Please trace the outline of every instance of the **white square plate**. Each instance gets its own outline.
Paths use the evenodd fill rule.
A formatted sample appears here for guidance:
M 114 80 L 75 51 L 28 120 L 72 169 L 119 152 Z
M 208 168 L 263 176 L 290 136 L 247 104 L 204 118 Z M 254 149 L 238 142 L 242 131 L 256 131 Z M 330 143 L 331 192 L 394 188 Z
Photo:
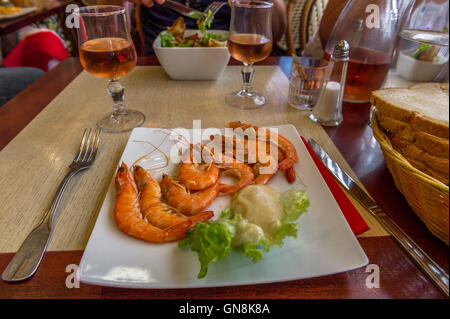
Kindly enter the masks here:
M 224 260 L 210 264 L 207 276 L 201 280 L 196 277 L 201 267 L 196 254 L 188 249 L 179 249 L 177 243 L 153 244 L 126 235 L 116 227 L 113 217 L 113 210 L 115 199 L 115 189 L 112 181 L 79 266 L 79 280 L 85 283 L 104 286 L 136 288 L 190 288 L 256 284 L 294 280 L 334 274 L 351 270 L 367 265 L 368 259 L 351 230 L 332 194 L 321 176 L 294 126 L 290 125 L 277 126 L 278 132 L 288 138 L 295 145 L 299 158 L 299 163 L 294 167 L 298 176 L 297 182 L 304 186 L 310 199 L 311 205 L 307 213 L 300 218 L 299 239 L 287 238 L 283 247 L 274 246 L 261 260 L 254 264 L 248 259 L 233 252 Z M 133 130 L 121 159 L 129 166 L 154 148 L 150 145 L 141 142 L 146 141 L 158 146 L 164 139 L 163 129 L 139 128 Z M 269 186 L 281 192 L 294 186 L 287 182 L 283 173 L 279 172 L 269 183 Z M 208 209 L 215 212 L 215 219 L 230 204 L 230 197 L 217 197 Z M 167 155 L 173 142 L 166 139 L 160 147 Z M 140 165 L 147 169 L 150 161 L 141 161 Z M 155 152 L 151 154 L 155 161 L 159 155 Z

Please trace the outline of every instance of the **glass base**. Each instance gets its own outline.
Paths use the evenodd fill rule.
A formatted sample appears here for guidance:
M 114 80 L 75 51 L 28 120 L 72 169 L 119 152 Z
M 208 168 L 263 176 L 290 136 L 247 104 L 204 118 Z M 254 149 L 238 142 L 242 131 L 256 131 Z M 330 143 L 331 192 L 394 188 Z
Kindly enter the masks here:
M 241 109 L 245 110 L 246 109 L 255 109 L 263 106 L 266 102 L 265 97 L 257 93 L 240 91 L 235 93 L 232 93 L 226 96 L 225 100 L 228 105 Z
M 312 111 L 315 105 L 307 104 L 296 104 L 289 102 L 287 103 L 293 108 L 302 111 Z
M 107 116 L 98 122 L 97 125 L 100 128 L 105 132 L 116 133 L 126 132 L 132 130 L 133 128 L 141 126 L 145 120 L 145 115 L 141 112 L 133 110 L 127 110 L 126 113 L 118 115 L 114 115 L 111 113 Z
M 313 114 L 315 113 L 311 113 L 310 115 L 309 113 L 309 118 L 313 121 L 323 126 L 327 126 L 331 127 L 333 126 L 337 126 L 342 122 L 342 118 L 338 120 L 325 120 L 318 118 Z

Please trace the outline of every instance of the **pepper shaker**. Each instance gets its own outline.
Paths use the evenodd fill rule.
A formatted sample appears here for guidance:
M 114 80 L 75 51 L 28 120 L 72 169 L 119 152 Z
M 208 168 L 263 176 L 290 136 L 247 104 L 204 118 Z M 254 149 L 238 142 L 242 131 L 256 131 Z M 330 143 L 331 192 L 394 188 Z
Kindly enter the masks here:
M 323 86 L 317 103 L 310 117 L 313 121 L 325 126 L 337 126 L 343 121 L 342 110 L 342 106 L 349 58 L 350 48 L 348 42 L 341 39 L 335 47 L 332 55 L 330 58 L 328 73 L 326 76 L 326 82 Z M 339 79 L 340 82 L 330 81 L 331 75 L 332 73 L 334 78 Z

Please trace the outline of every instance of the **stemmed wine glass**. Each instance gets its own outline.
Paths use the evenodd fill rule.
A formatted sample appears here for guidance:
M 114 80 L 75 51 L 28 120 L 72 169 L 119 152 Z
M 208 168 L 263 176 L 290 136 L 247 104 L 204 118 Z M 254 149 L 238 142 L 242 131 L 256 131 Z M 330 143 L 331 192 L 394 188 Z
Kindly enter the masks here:
M 118 6 L 103 5 L 99 6 L 93 6 L 81 7 L 79 10 L 79 24 L 77 27 L 80 61 L 84 69 L 95 76 L 108 79 L 107 90 L 113 100 L 113 112 L 108 115 L 97 123 L 100 128 L 107 132 L 123 132 L 128 131 L 143 124 L 145 119 L 144 114 L 138 111 L 132 110 L 127 110 L 124 104 L 124 88 L 119 81 L 120 77 L 131 71 L 135 66 L 137 62 L 137 54 L 127 26 L 125 8 Z
M 228 43 L 228 48 L 232 57 L 244 64 L 241 70 L 243 81 L 242 89 L 238 92 L 229 94 L 226 98 L 226 103 L 232 106 L 242 109 L 251 109 L 258 108 L 264 105 L 266 101 L 265 97 L 252 91 L 252 81 L 254 70 L 253 63 L 264 60 L 270 53 L 272 49 L 272 25 L 271 10 L 273 5 L 271 2 L 246 0 L 236 0 L 232 2 L 230 29 Z

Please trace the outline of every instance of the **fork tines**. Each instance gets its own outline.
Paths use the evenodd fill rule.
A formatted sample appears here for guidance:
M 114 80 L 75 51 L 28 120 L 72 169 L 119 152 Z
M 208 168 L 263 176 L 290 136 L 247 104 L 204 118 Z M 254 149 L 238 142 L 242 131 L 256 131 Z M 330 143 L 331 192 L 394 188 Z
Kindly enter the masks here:
M 212 14 L 210 18 L 206 20 L 208 20 L 208 21 L 218 12 L 220 8 L 226 4 L 228 2 L 213 1 L 205 10 L 204 12 L 206 15 L 209 10 L 210 10 Z
M 98 129 L 85 129 L 79 151 L 73 163 L 82 162 L 89 162 L 95 160 L 100 142 L 100 138 L 101 130 L 97 128 Z

